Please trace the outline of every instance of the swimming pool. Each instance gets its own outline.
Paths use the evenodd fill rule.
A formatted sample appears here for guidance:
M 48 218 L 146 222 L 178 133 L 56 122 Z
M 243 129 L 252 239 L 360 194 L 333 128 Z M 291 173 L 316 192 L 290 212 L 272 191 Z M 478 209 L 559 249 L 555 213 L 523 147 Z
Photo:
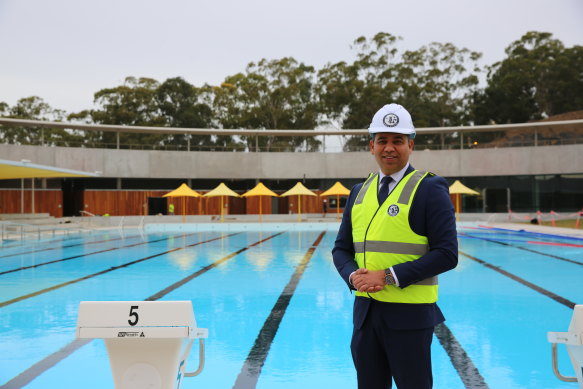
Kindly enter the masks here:
M 104 342 L 97 340 L 85 343 L 74 340 L 79 300 L 192 300 L 198 326 L 210 329 L 206 345 L 206 367 L 200 376 L 184 379 L 181 388 L 356 388 L 356 380 L 349 349 L 353 297 L 336 273 L 330 253 L 336 234 L 334 227 L 312 225 L 310 230 L 287 229 L 283 224 L 273 231 L 206 231 L 171 233 L 103 232 L 87 237 L 69 237 L 0 249 L 0 388 L 113 388 Z M 435 388 L 576 388 L 578 384 L 562 383 L 552 374 L 550 346 L 546 339 L 547 331 L 566 331 L 574 303 L 583 303 L 583 239 L 465 225 L 459 226 L 460 260 L 457 269 L 440 276 L 440 305 L 448 321 L 437 329 L 432 346 Z M 573 374 L 565 351 L 560 348 L 560 370 L 565 374 Z M 196 350 L 190 356 L 188 371 L 197 368 Z M 241 372 L 250 373 L 251 380 L 237 380 Z

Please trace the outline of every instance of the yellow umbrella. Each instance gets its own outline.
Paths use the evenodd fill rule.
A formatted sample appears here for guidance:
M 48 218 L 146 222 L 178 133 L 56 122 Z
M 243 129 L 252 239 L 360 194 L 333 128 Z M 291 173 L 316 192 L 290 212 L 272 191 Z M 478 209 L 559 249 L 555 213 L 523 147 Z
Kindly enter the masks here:
M 337 197 L 337 219 L 339 222 L 340 218 L 340 201 L 339 197 L 342 196 L 348 195 L 350 194 L 350 190 L 345 187 L 339 182 L 337 181 L 334 185 L 324 192 L 319 195 L 322 196 L 329 196 L 336 195 Z
M 266 187 L 263 183 L 259 182 L 255 187 L 242 195 L 242 197 L 262 196 L 266 196 L 277 197 L 279 196 Z M 262 221 L 262 208 L 261 197 L 259 200 L 260 220 L 261 223 Z
M 301 202 L 300 195 L 316 196 L 316 194 L 305 187 L 301 182 L 297 182 L 297 184 L 292 188 L 286 192 L 281 195 L 281 197 L 284 197 L 292 195 L 297 195 L 298 197 L 298 222 L 301 222 Z
M 455 203 L 456 213 L 461 213 L 461 194 L 476 195 L 480 195 L 480 193 L 465 186 L 457 179 L 449 188 L 450 194 L 455 194 Z
M 224 196 L 240 197 L 239 194 L 238 194 L 229 188 L 223 183 L 221 182 L 216 188 L 205 194 L 204 193 L 204 197 L 213 197 L 220 196 L 221 200 L 221 222 L 225 221 L 224 220 L 224 215 L 223 200 Z
M 202 195 L 197 192 L 193 190 L 184 183 L 181 186 L 173 191 L 162 196 L 165 197 L 182 197 L 182 222 L 185 223 L 185 197 L 202 197 Z

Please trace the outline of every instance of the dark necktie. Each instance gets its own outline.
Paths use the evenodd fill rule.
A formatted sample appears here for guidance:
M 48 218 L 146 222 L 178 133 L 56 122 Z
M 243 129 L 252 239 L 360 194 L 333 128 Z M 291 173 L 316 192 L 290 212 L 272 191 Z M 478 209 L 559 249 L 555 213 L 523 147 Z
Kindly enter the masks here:
M 388 191 L 389 184 L 392 180 L 392 177 L 388 176 L 385 176 L 381 181 L 378 194 L 378 198 L 379 204 L 385 203 L 384 202 L 388 196 L 389 190 Z

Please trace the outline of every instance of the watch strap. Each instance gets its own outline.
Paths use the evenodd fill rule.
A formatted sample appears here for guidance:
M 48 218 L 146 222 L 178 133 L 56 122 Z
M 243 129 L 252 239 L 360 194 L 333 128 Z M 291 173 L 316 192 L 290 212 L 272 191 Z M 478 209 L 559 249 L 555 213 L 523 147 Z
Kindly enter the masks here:
M 387 285 L 395 285 L 396 283 L 395 279 L 391 270 L 391 268 L 387 268 L 386 270 L 385 268 L 385 278 L 384 278 L 386 286 Z

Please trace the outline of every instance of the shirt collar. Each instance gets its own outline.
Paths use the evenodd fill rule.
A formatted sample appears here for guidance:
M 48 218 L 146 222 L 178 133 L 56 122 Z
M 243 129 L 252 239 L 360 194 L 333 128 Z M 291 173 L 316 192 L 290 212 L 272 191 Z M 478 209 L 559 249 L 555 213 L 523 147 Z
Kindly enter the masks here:
M 399 171 L 390 175 L 390 177 L 395 181 L 393 182 L 397 183 L 402 179 L 405 174 L 406 171 L 409 167 L 410 163 L 407 163 L 405 167 Z M 385 176 L 381 170 L 379 170 L 379 183 Z

